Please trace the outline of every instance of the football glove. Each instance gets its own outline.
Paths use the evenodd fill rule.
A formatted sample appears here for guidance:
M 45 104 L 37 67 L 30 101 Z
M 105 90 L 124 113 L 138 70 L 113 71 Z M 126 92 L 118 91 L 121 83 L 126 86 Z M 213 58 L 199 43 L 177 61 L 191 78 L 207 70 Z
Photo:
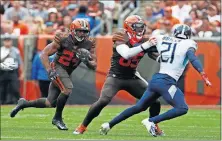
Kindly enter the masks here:
M 49 78 L 54 84 L 58 86 L 61 91 L 65 90 L 65 88 L 62 82 L 59 77 L 59 75 L 56 71 L 54 62 L 52 62 L 51 64 L 50 62 L 51 68 L 48 73 Z
M 208 86 L 212 86 L 211 82 L 209 80 L 206 74 L 204 72 L 202 73 L 201 74 L 201 75 L 203 79 L 204 80 L 206 85 Z
M 92 60 L 91 53 L 87 50 L 83 48 L 79 48 L 81 49 L 78 49 L 76 53 L 76 57 L 80 59 L 82 63 L 83 62 L 85 64 L 86 64 L 90 61 Z

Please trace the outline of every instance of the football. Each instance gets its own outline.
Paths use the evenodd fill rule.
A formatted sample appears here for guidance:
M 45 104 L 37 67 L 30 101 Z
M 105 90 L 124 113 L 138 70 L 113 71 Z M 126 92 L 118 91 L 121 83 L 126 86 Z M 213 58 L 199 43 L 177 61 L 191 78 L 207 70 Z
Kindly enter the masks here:
M 84 61 L 92 59 L 91 58 L 91 54 L 87 49 L 83 48 L 79 48 L 77 51 L 76 55 L 77 57 L 78 58 L 84 62 Z

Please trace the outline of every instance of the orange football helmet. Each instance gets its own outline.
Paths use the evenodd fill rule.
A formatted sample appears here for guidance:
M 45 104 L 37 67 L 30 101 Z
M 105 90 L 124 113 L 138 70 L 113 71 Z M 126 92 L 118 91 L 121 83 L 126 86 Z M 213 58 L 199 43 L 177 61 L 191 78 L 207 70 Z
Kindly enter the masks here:
M 80 42 L 84 40 L 84 39 L 88 37 L 90 30 L 90 25 L 88 21 L 84 19 L 75 19 L 70 25 L 70 30 L 72 34 L 76 39 L 76 40 Z
M 124 28 L 128 35 L 130 40 L 130 42 L 133 46 L 136 42 L 137 43 L 142 40 L 144 33 L 145 35 L 146 29 L 146 25 L 142 18 L 140 16 L 136 15 L 132 15 L 130 16 L 129 16 L 125 19 L 124 24 Z

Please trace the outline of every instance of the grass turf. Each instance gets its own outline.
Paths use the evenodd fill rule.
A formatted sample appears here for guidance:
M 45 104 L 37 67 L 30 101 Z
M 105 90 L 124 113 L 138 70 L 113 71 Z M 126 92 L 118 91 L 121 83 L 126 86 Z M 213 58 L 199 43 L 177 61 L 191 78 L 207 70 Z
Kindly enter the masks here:
M 87 132 L 82 135 L 73 135 L 72 133 L 75 128 L 81 123 L 85 115 L 88 110 L 88 106 L 67 106 L 64 111 L 64 120 L 69 129 L 68 131 L 59 131 L 56 127 L 51 124 L 51 120 L 53 116 L 55 109 L 42 109 L 30 108 L 20 112 L 17 116 L 13 119 L 9 117 L 9 113 L 13 106 L 1 106 L 1 139 L 8 140 L 42 140 L 51 139 L 55 140 L 84 139 L 96 139 L 94 140 L 102 139 L 125 140 L 220 140 L 221 138 L 220 134 L 221 130 L 220 117 L 220 109 L 208 109 L 190 108 L 190 109 L 187 115 L 174 119 L 160 123 L 159 125 L 164 132 L 165 132 L 166 136 L 156 138 L 149 135 L 144 127 L 142 126 L 141 121 L 148 116 L 148 112 L 143 112 L 130 118 L 116 126 L 105 136 L 99 135 L 99 129 L 101 124 L 110 120 L 120 112 L 126 108 L 126 106 L 109 106 L 105 108 L 99 116 L 92 122 L 88 128 Z M 162 108 L 161 113 L 169 109 L 169 107 Z

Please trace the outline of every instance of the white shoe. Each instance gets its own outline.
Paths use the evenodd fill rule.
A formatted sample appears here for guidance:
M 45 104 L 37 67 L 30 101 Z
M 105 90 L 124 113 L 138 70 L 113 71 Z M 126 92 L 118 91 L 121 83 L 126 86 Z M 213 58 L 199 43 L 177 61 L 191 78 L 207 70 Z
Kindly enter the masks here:
M 156 127 L 154 123 L 149 121 L 147 117 L 146 119 L 143 120 L 142 123 L 146 128 L 147 130 L 152 136 L 157 137 L 155 129 L 156 129 Z
M 103 123 L 101 126 L 100 130 L 100 134 L 103 135 L 107 135 L 107 134 L 110 129 L 109 123 Z

